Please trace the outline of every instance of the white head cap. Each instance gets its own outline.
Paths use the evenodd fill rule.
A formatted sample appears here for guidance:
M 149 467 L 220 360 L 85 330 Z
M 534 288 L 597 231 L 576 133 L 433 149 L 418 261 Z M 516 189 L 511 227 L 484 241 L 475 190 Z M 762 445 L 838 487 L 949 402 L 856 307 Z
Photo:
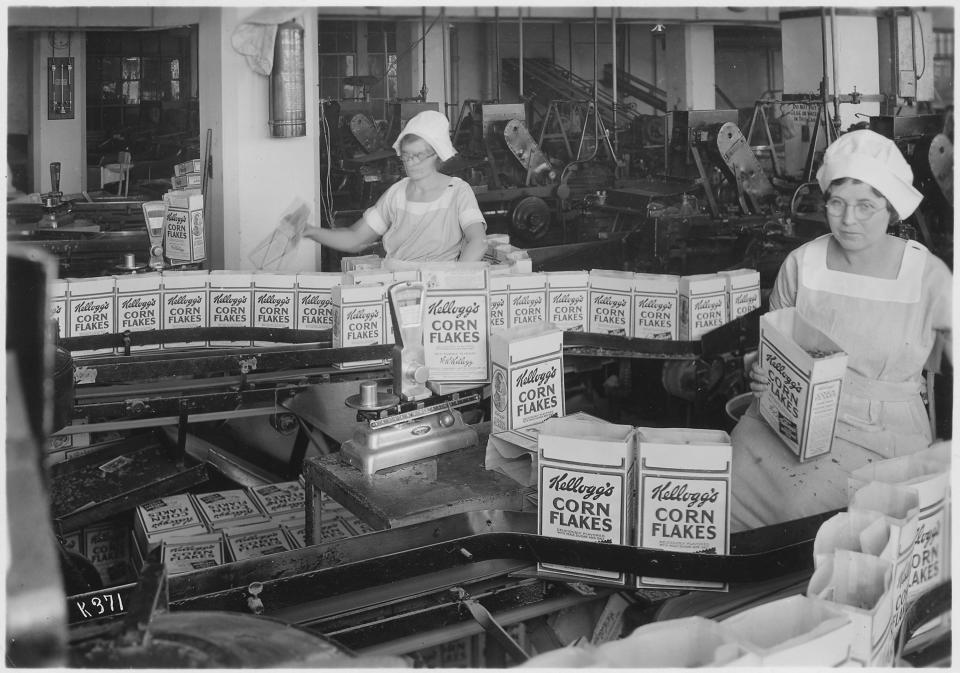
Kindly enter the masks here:
M 864 129 L 849 132 L 841 136 L 826 149 L 822 165 L 817 173 L 818 184 L 825 193 L 832 181 L 842 178 L 853 178 L 870 185 L 883 195 L 891 204 L 902 220 L 910 216 L 922 200 L 922 194 L 913 187 L 913 171 L 893 141 L 873 131 Z
M 446 116 L 439 112 L 428 110 L 419 113 L 409 120 L 392 146 L 399 156 L 401 152 L 400 147 L 404 137 L 408 135 L 415 135 L 421 138 L 431 146 L 441 161 L 446 161 L 457 153 L 449 137 L 449 122 Z

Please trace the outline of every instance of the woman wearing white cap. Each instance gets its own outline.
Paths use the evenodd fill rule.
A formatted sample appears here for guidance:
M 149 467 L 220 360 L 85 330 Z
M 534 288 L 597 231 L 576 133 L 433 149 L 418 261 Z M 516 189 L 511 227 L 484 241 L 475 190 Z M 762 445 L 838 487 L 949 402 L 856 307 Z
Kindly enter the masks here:
M 340 251 L 353 253 L 361 251 L 382 237 L 386 259 L 407 262 L 446 261 L 481 261 L 486 249 L 485 236 L 486 224 L 471 187 L 464 180 L 439 173 L 438 166 L 456 153 L 449 138 L 449 122 L 441 112 L 424 111 L 411 118 L 401 132 L 393 146 L 403 163 L 407 176 L 391 186 L 363 216 L 349 228 L 334 229 L 311 227 L 302 234 L 307 238 Z
M 920 395 L 923 369 L 933 353 L 939 359 L 941 344 L 950 359 L 952 276 L 946 265 L 921 245 L 886 234 L 890 225 L 911 215 L 923 197 L 912 185 L 913 173 L 894 142 L 870 130 L 860 130 L 845 134 L 827 148 L 817 178 L 825 196 L 826 212 L 830 232 L 794 250 L 782 265 L 770 297 L 770 310 L 794 307 L 809 322 L 833 339 L 848 355 L 848 368 L 843 384 L 832 453 L 801 464 L 758 415 L 755 401 L 734 430 L 732 531 L 769 525 L 847 506 L 847 475 L 870 461 L 909 454 L 927 447 L 932 442 L 929 420 Z M 769 385 L 756 363 L 751 367 L 751 389 L 758 395 Z

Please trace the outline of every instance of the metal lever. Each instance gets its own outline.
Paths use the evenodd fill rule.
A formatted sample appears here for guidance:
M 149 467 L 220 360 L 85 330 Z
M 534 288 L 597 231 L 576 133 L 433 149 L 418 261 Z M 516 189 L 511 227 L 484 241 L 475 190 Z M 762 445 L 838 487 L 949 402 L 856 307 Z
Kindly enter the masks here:
M 474 599 L 466 597 L 462 602 L 470 612 L 472 616 L 489 635 L 493 637 L 509 656 L 517 662 L 526 662 L 530 657 L 519 645 L 496 621 L 487 609 Z
M 50 170 L 51 184 L 51 192 L 55 194 L 60 194 L 60 186 L 61 162 L 51 162 L 49 166 Z

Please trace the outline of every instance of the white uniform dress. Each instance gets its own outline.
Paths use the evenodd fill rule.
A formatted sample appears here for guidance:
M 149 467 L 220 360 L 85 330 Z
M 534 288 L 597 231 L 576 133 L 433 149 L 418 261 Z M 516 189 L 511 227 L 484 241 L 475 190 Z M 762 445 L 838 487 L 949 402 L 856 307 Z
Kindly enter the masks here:
M 927 447 L 931 440 L 929 420 L 921 398 L 922 371 L 934 347 L 938 331 L 951 329 L 952 276 L 946 265 L 917 242 L 907 242 L 897 279 L 881 279 L 827 269 L 826 261 L 829 233 L 802 246 L 786 257 L 770 297 L 770 310 L 794 306 L 805 319 L 829 336 L 848 353 L 848 372 L 843 382 L 833 452 L 801 464 L 761 418 L 755 400 L 731 434 L 733 449 L 733 498 L 731 531 L 735 531 L 769 525 L 847 506 L 847 478 L 850 472 L 874 460 L 908 454 Z
M 472 188 L 462 179 L 449 176 L 447 187 L 437 199 L 429 202 L 410 201 L 407 197 L 407 188 L 411 180 L 405 177 L 393 185 L 380 197 L 375 205 L 365 211 L 363 219 L 374 231 L 381 235 L 387 259 L 394 259 L 409 262 L 440 262 L 457 260 L 461 251 L 464 231 L 472 224 L 479 223 L 485 226 L 485 221 Z

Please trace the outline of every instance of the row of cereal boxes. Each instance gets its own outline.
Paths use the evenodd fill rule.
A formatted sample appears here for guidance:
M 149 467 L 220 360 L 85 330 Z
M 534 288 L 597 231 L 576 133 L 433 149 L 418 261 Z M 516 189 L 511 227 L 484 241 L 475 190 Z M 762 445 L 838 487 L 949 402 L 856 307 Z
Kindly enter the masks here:
M 248 327 L 333 331 L 334 347 L 365 346 L 394 343 L 386 288 L 395 282 L 420 280 L 429 286 L 425 326 L 426 348 L 463 355 L 464 343 L 485 352 L 488 335 L 500 329 L 550 323 L 560 329 L 652 339 L 692 340 L 760 306 L 759 272 L 747 269 L 683 276 L 610 271 L 517 272 L 515 266 L 474 263 L 423 264 L 414 269 L 355 269 L 344 272 L 313 272 L 294 275 L 224 271 L 182 271 L 57 280 L 52 285 L 51 307 L 62 338 L 189 328 Z M 163 349 L 211 346 L 250 346 L 251 341 L 164 342 Z M 484 380 L 485 370 L 476 377 L 454 372 L 449 380 Z M 134 343 L 133 350 L 157 349 L 159 345 Z M 76 351 L 81 356 L 92 351 Z
M 306 546 L 304 489 L 301 480 L 245 488 L 203 493 L 165 496 L 139 505 L 135 511 L 133 528 L 117 523 L 98 524 L 63 537 L 66 548 L 84 555 L 96 566 L 106 587 L 129 581 L 148 555 L 159 547 L 161 559 L 171 575 L 294 549 Z M 321 543 L 372 531 L 369 527 L 327 496 L 323 496 L 321 516 Z
M 849 508 L 829 519 L 819 528 L 813 546 L 814 572 L 803 594 L 744 611 L 720 624 L 683 622 L 640 629 L 620 644 L 579 653 L 579 666 L 612 666 L 628 648 L 657 652 L 662 666 L 695 666 L 744 664 L 892 666 L 896 640 L 909 604 L 950 577 L 950 442 L 944 442 L 912 455 L 877 461 L 852 472 L 848 480 Z M 727 554 L 730 498 L 730 447 L 723 431 L 632 427 L 610 424 L 582 415 L 548 421 L 539 428 L 539 533 L 553 537 L 623 544 L 681 552 Z M 540 573 L 622 586 L 630 579 L 625 573 L 540 563 Z M 634 577 L 634 586 L 724 589 L 723 583 L 653 577 Z M 529 664 L 544 667 L 561 664 L 570 652 L 545 656 Z

